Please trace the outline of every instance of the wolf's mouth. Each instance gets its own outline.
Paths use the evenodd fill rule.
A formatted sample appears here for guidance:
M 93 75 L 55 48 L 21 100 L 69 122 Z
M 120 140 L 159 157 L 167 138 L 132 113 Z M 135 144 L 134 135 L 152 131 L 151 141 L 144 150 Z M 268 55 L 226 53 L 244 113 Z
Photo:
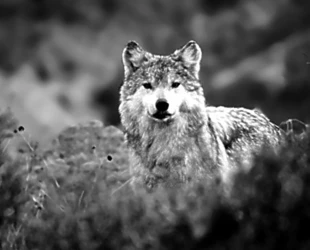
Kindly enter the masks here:
M 151 115 L 150 116 L 150 117 L 158 121 L 166 121 L 172 118 L 173 116 L 173 115 L 167 112 L 161 112 L 159 111 Z

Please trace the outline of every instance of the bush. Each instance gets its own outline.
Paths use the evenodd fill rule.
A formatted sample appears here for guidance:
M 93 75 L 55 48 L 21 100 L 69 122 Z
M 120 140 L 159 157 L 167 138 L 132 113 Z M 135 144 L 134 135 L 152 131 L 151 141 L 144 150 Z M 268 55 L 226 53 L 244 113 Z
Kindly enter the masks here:
M 167 190 L 160 188 L 151 193 L 143 189 L 132 189 L 129 183 L 130 179 L 128 168 L 127 151 L 123 141 L 122 133 L 115 127 L 104 127 L 99 122 L 93 122 L 66 129 L 59 136 L 49 150 L 43 150 L 39 146 L 25 140 L 26 131 L 17 131 L 15 137 L 20 137 L 28 150 L 17 148 L 17 153 L 8 154 L 9 150 L 2 156 L 0 193 L 1 197 L 0 208 L 0 237 L 2 249 L 193 249 L 306 249 L 310 246 L 308 234 L 310 218 L 308 208 L 310 204 L 310 170 L 309 166 L 310 130 L 297 134 L 288 133 L 289 143 L 282 151 L 279 157 L 273 155 L 263 154 L 257 158 L 255 166 L 248 172 L 236 173 L 234 184 L 230 195 L 223 195 L 218 183 L 198 183 L 193 186 Z M 7 126 L 0 115 L 0 136 L 4 136 Z

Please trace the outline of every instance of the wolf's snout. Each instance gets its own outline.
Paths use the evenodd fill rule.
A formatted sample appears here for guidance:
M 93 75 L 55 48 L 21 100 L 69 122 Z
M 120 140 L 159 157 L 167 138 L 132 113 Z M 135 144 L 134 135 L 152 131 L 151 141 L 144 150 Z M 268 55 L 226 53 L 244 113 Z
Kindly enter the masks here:
M 168 112 L 169 104 L 167 100 L 163 98 L 161 98 L 157 100 L 155 104 L 156 111 L 152 113 L 150 113 L 152 118 L 154 119 L 154 117 L 156 121 L 167 121 L 171 119 L 173 115 L 174 114 L 172 114 Z
M 159 99 L 157 100 L 155 105 L 157 110 L 161 112 L 164 112 L 168 110 L 169 104 L 166 99 Z

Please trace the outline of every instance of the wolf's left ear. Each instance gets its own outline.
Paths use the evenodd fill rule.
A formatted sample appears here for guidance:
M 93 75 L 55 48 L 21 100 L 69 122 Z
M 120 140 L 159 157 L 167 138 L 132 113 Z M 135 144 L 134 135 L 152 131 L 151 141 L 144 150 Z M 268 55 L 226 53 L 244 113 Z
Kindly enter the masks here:
M 122 58 L 124 66 L 125 74 L 126 75 L 127 75 L 132 72 L 139 68 L 146 59 L 146 53 L 143 49 L 138 43 L 134 41 L 130 41 L 127 45 L 123 51 Z
M 200 46 L 194 41 L 190 41 L 180 49 L 175 51 L 172 55 L 176 60 L 179 60 L 183 62 L 184 66 L 190 70 L 195 76 L 198 80 L 199 78 L 200 64 L 202 56 L 202 54 Z

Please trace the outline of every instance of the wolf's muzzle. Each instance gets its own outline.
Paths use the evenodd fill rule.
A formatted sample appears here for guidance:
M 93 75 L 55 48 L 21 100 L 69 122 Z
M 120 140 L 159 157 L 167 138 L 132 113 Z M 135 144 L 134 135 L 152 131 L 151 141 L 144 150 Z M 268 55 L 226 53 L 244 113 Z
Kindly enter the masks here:
M 149 116 L 157 121 L 166 121 L 170 120 L 173 116 L 174 115 L 168 112 L 169 104 L 166 99 L 162 98 L 161 98 L 157 100 L 155 104 L 156 110 L 156 112 L 152 114 L 149 113 Z

